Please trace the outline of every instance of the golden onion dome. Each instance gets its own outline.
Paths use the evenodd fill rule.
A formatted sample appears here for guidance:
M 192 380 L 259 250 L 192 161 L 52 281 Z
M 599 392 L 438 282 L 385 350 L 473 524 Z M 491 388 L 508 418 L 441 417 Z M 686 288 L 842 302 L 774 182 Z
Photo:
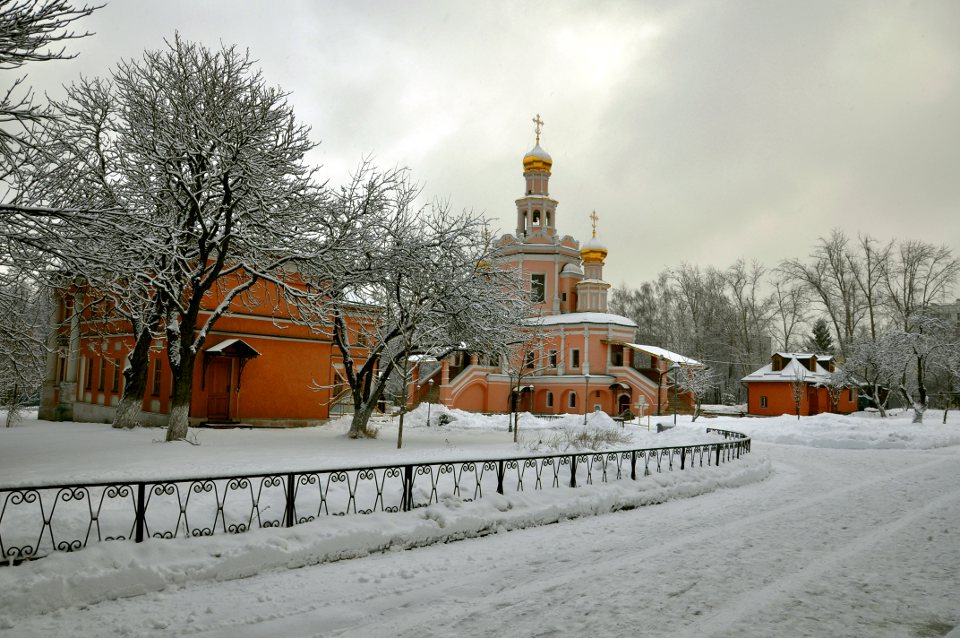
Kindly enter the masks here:
M 594 235 L 583 244 L 580 251 L 582 261 L 585 263 L 598 263 L 602 264 L 608 253 L 606 246 Z
M 527 152 L 523 158 L 524 171 L 543 171 L 549 173 L 552 166 L 552 157 L 537 143 L 534 148 Z

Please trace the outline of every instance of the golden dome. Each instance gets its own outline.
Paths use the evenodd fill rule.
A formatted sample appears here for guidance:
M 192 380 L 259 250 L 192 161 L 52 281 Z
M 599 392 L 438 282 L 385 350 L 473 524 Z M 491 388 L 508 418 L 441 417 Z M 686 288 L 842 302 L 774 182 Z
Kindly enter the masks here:
M 599 241 L 594 235 L 582 245 L 580 252 L 583 263 L 598 263 L 603 264 L 604 260 L 608 253 L 606 246 Z
M 527 152 L 523 158 L 524 171 L 543 171 L 549 173 L 552 166 L 552 157 L 544 150 L 537 143 L 534 148 Z
M 597 222 L 599 218 L 594 210 L 590 216 L 593 226 L 592 237 L 583 244 L 580 251 L 581 255 L 581 260 L 585 263 L 598 263 L 602 265 L 608 253 L 606 246 L 597 238 L 596 233 Z

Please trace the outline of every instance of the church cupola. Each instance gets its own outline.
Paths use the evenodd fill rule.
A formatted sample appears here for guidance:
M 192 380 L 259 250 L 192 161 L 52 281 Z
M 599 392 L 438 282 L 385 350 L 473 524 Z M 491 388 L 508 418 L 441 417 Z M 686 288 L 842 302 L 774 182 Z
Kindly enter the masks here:
M 608 251 L 605 245 L 597 238 L 596 231 L 598 217 L 595 210 L 590 216 L 593 228 L 592 237 L 582 245 L 580 252 L 583 268 L 584 277 L 577 285 L 577 312 L 607 312 L 607 291 L 610 285 L 603 280 L 602 270 Z
M 553 237 L 556 233 L 556 208 L 557 202 L 549 198 L 549 181 L 553 162 L 551 156 L 539 145 L 543 122 L 538 113 L 534 119 L 536 139 L 535 146 L 525 154 L 522 161 L 525 184 L 525 196 L 518 200 L 517 236 L 521 238 L 533 234 L 547 235 Z

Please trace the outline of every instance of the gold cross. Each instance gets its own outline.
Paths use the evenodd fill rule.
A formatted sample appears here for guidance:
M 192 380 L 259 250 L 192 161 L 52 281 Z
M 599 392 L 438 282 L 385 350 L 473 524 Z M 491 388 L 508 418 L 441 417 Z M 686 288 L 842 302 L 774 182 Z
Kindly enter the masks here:
M 532 120 L 535 124 L 536 144 L 539 145 L 540 138 L 541 128 L 544 123 L 541 118 L 539 112 L 533 120 Z
M 592 221 L 593 233 L 593 237 L 596 237 L 596 232 L 597 222 L 599 218 L 595 210 L 591 213 L 590 218 Z

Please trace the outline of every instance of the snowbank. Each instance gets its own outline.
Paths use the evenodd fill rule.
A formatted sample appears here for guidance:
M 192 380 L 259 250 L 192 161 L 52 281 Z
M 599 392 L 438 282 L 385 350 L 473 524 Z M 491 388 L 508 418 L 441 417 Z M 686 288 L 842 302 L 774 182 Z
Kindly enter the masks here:
M 256 530 L 241 535 L 149 541 L 139 544 L 128 542 L 104 542 L 73 554 L 54 554 L 42 560 L 0 569 L 0 607 L 9 618 L 0 618 L 0 627 L 11 627 L 15 618 L 73 606 L 153 592 L 180 584 L 243 578 L 269 570 L 290 569 L 390 550 L 399 550 L 558 522 L 567 519 L 600 514 L 704 494 L 722 488 L 739 486 L 765 479 L 772 473 L 769 459 L 755 453 L 721 466 L 689 469 L 599 485 L 490 496 L 470 503 L 450 498 L 429 507 L 405 513 L 378 513 L 345 517 L 328 517 L 294 527 Z
M 882 418 L 875 412 L 861 412 L 848 415 L 822 414 L 798 419 L 790 415 L 769 418 L 713 419 L 696 422 L 698 426 L 703 425 L 735 430 L 747 434 L 755 441 L 820 448 L 861 449 L 929 449 L 955 445 L 960 445 L 960 415 L 955 411 L 948 413 L 948 424 L 942 424 L 942 410 L 928 410 L 923 424 L 911 424 L 912 412 L 905 412 Z

